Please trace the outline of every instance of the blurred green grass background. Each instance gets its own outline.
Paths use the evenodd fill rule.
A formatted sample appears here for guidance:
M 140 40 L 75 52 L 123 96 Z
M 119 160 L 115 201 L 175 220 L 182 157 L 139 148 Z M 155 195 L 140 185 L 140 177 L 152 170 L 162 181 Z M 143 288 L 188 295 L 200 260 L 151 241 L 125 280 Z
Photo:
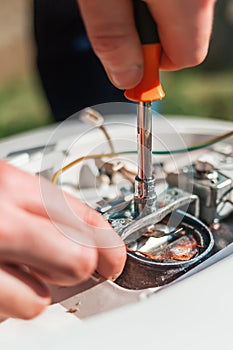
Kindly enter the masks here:
M 229 69 L 225 71 L 214 71 L 208 72 L 196 67 L 196 68 L 175 72 L 167 72 L 162 74 L 163 85 L 166 92 L 166 98 L 161 103 L 161 107 L 162 113 L 189 116 L 195 116 L 209 118 L 221 119 L 233 121 L 233 70 Z
M 5 85 L 0 87 L 0 138 L 29 130 L 52 123 L 52 119 L 39 84 L 35 76 L 22 76 L 24 77 L 19 77 L 15 80 Z
M 160 113 L 183 116 L 196 116 L 200 117 L 221 119 L 233 121 L 233 70 L 209 73 L 196 68 L 177 72 L 167 72 L 162 74 L 163 85 L 166 92 L 166 97 L 160 104 Z M 0 87 L 0 137 L 4 137 L 52 123 L 52 118 L 39 83 L 35 75 L 29 76 L 29 74 Z

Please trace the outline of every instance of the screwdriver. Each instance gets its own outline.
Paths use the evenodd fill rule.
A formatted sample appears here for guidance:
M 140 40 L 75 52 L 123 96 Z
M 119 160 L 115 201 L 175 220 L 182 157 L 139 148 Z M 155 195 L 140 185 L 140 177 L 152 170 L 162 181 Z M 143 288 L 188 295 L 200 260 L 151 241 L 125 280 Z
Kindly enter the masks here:
M 165 94 L 161 85 L 159 75 L 159 67 L 161 52 L 161 47 L 156 24 L 152 16 L 146 3 L 141 0 L 133 0 L 135 22 L 142 46 L 144 61 L 144 74 L 140 83 L 135 87 L 125 91 L 125 97 L 130 100 L 138 103 L 137 112 L 137 137 L 138 159 L 138 173 L 135 179 L 135 201 L 137 214 L 146 214 L 154 209 L 156 199 L 155 182 L 152 172 L 152 102 L 154 101 L 161 100 L 165 95 Z

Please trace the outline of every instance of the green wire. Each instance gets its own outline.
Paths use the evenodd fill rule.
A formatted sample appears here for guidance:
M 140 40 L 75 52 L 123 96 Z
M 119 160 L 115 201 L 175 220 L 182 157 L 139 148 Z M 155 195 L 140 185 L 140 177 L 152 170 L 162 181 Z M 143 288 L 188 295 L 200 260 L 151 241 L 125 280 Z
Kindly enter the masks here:
M 152 151 L 153 156 L 154 155 L 162 155 L 177 154 L 181 153 L 190 152 L 208 147 L 212 145 L 233 135 L 233 130 L 213 138 L 203 143 L 192 146 L 190 146 L 186 148 L 177 149 L 168 151 Z M 77 159 L 66 165 L 62 168 L 57 171 L 53 176 L 52 183 L 56 184 L 59 176 L 70 168 L 86 159 L 99 159 L 105 157 L 111 157 L 124 154 L 137 154 L 137 151 L 131 151 L 114 152 L 107 154 L 97 154 L 84 156 Z
M 184 148 L 165 151 L 152 151 L 152 154 L 157 155 L 162 155 L 177 154 L 182 153 L 195 151 L 201 149 L 206 148 L 212 145 L 229 137 L 233 135 L 233 130 L 216 137 L 212 138 L 207 141 L 206 142 L 191 146 Z M 125 151 L 123 152 L 118 152 L 115 154 L 137 154 L 137 151 Z

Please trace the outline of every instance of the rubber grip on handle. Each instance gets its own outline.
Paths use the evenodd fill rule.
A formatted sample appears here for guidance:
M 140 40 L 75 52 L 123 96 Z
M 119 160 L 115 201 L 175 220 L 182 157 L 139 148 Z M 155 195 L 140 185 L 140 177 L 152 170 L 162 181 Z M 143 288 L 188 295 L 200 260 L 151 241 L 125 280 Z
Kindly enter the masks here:
M 125 91 L 125 97 L 130 100 L 137 102 L 150 102 L 162 99 L 165 95 L 165 94 L 161 85 L 159 75 L 159 69 L 161 53 L 161 46 L 159 42 L 159 38 L 157 30 L 157 26 L 152 17 L 148 8 L 147 4 L 141 0 L 133 0 L 134 10 L 135 22 L 139 35 L 142 45 L 144 61 L 144 73 L 143 77 L 141 81 L 135 88 L 129 89 Z

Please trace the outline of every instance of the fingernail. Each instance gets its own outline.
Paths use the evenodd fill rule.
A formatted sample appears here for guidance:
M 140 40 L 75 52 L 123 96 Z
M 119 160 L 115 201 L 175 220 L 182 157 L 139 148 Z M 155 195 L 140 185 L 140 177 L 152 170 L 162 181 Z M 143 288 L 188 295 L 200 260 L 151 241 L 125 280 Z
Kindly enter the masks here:
M 118 273 L 114 275 L 107 279 L 109 279 L 109 280 L 114 282 L 121 274 L 123 272 L 119 272 L 121 273 Z
M 39 295 L 36 299 L 37 303 L 42 306 L 47 306 L 51 304 L 51 298 L 50 296 L 44 297 L 40 297 Z
M 109 70 L 107 72 L 110 79 L 114 85 L 120 89 L 128 89 L 134 87 L 139 83 L 142 78 L 143 71 L 142 66 L 138 65 L 134 65 L 125 70 L 121 71 L 117 71 Z

